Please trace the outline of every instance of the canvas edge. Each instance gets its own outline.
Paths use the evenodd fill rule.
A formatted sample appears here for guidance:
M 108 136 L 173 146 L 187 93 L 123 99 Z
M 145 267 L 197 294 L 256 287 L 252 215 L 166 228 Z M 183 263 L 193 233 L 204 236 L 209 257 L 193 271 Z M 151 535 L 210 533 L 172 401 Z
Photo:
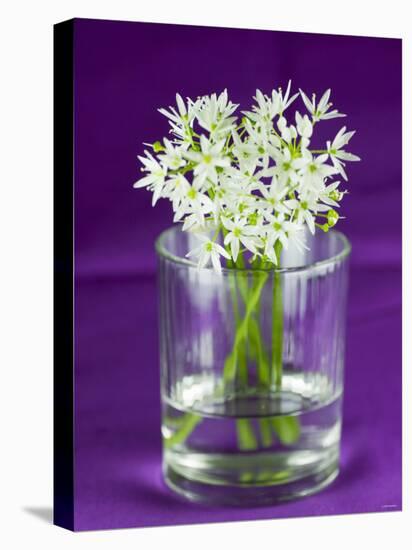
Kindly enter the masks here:
M 73 114 L 74 104 L 73 93 L 74 71 L 74 21 L 70 20 L 53 25 L 53 93 L 54 99 L 53 110 L 53 238 L 54 275 L 53 288 L 53 452 L 53 524 L 74 531 L 74 378 L 74 297 L 74 258 L 73 254 L 74 206 L 73 192 L 74 188 L 74 125 Z

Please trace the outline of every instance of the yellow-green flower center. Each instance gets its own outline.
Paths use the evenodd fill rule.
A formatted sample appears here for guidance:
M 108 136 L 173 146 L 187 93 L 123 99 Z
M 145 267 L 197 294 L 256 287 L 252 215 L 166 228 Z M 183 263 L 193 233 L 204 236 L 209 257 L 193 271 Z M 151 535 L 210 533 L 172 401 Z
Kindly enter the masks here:
M 191 188 L 188 192 L 187 197 L 188 195 L 188 198 L 193 200 L 195 199 L 197 195 L 197 191 L 193 188 Z

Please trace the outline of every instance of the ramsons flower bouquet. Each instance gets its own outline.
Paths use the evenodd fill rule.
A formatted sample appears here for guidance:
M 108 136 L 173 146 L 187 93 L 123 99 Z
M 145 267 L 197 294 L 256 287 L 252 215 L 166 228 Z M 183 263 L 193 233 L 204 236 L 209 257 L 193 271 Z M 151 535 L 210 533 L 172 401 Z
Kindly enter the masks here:
M 221 271 L 221 257 L 234 263 L 241 263 L 243 252 L 250 253 L 248 260 L 255 265 L 262 262 L 278 265 L 278 251 L 289 246 L 305 247 L 302 229 L 306 225 L 313 234 L 316 226 L 326 232 L 340 219 L 336 210 L 345 192 L 339 189 L 340 181 L 327 181 L 339 177 L 347 180 L 344 161 L 358 161 L 358 157 L 344 150 L 354 133 L 342 128 L 332 141 L 327 141 L 325 150 L 310 150 L 310 142 L 315 124 L 320 121 L 346 116 L 331 108 L 329 89 L 324 93 L 318 103 L 314 94 L 311 101 L 302 90 L 300 95 L 309 114 L 295 113 L 295 124 L 288 124 L 284 113 L 300 94 L 290 96 L 290 81 L 286 91 L 273 90 L 270 97 L 257 90 L 252 111 L 244 111 L 240 123 L 233 114 L 239 106 L 230 101 L 226 90 L 218 96 L 215 94 L 184 102 L 180 95 L 176 94 L 177 108 L 158 110 L 169 119 L 173 139 L 148 145 L 152 150 L 139 157 L 146 175 L 135 183 L 134 187 L 146 187 L 153 192 L 153 206 L 160 197 L 172 201 L 175 222 L 183 221 L 182 229 L 194 232 L 199 238 L 199 246 L 188 253 L 188 257 L 197 256 L 199 267 L 204 267 L 211 261 L 215 270 Z M 217 242 L 220 234 L 224 235 L 224 247 Z
M 216 274 L 229 273 L 233 309 L 234 337 L 222 366 L 222 388 L 232 388 L 235 393 L 249 390 L 253 386 L 275 394 L 282 390 L 284 314 L 282 283 L 282 254 L 291 249 L 303 254 L 309 247 L 307 238 L 318 230 L 327 233 L 340 220 L 339 208 L 346 191 L 344 184 L 347 180 L 345 165 L 347 161 L 359 161 L 358 157 L 344 150 L 354 134 L 343 126 L 332 140 L 326 141 L 324 148 L 312 148 L 311 143 L 315 127 L 319 122 L 345 116 L 331 106 L 329 89 L 317 100 L 314 93 L 310 99 L 302 90 L 292 95 L 290 81 L 285 92 L 280 88 L 267 95 L 257 90 L 251 110 L 242 112 L 241 117 L 234 115 L 239 106 L 229 100 L 227 91 L 193 100 L 176 95 L 176 106 L 158 110 L 167 118 L 170 125 L 170 136 L 147 146 L 144 156 L 139 156 L 144 174 L 133 186 L 137 188 L 145 187 L 153 193 L 153 206 L 161 197 L 170 200 L 174 214 L 174 222 L 181 222 L 181 229 L 194 237 L 187 241 L 197 243 L 186 254 L 187 261 L 196 263 L 199 270 L 212 268 Z M 259 446 L 270 447 L 276 437 L 285 445 L 297 443 L 301 432 L 298 418 L 292 415 L 274 416 L 260 420 L 257 426 L 245 418 L 237 419 L 237 442 L 239 450 L 248 451 L 256 450 Z M 259 313 L 264 289 L 269 278 L 272 282 L 271 327 L 271 349 L 267 349 L 261 326 Z M 196 414 L 188 413 L 183 416 L 178 427 L 166 437 L 166 446 L 183 445 L 200 420 Z M 286 112 L 299 98 L 303 101 L 304 113 L 297 110 L 287 119 Z M 246 269 L 255 275 L 252 281 L 241 275 Z M 252 380 L 250 364 L 256 365 L 256 379 Z

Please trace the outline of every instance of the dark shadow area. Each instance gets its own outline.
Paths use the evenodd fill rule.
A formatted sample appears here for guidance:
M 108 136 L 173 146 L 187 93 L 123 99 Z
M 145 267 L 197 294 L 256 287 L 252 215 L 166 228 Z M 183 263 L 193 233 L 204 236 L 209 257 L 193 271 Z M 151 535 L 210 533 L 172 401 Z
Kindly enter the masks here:
M 23 511 L 47 523 L 52 524 L 53 522 L 53 511 L 52 507 L 30 506 L 26 506 L 28 507 L 23 507 Z

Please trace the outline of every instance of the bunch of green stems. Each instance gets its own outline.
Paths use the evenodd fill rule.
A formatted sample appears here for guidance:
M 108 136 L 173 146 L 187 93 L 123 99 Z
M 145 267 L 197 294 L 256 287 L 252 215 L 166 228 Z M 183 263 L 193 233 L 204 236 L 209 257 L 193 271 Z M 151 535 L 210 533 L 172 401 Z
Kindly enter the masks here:
M 267 395 L 282 389 L 283 354 L 283 307 L 281 269 L 270 270 L 269 265 L 263 258 L 255 258 L 251 265 L 251 269 L 245 269 L 245 260 L 241 251 L 235 263 L 232 259 L 227 261 L 227 268 L 234 272 L 228 274 L 235 325 L 235 333 L 230 353 L 226 357 L 223 368 L 223 392 L 242 394 L 250 389 L 255 382 L 258 391 Z M 300 436 L 300 426 L 297 417 L 276 415 L 269 417 L 263 417 L 258 420 L 258 435 L 250 418 L 240 418 L 236 419 L 238 450 L 251 451 L 258 449 L 260 445 L 265 448 L 272 446 L 276 435 L 285 446 L 295 443 Z M 271 309 L 272 315 L 271 338 L 271 354 L 267 350 L 262 334 L 260 323 L 261 302 L 263 297 L 263 289 L 271 282 L 272 290 Z M 198 414 L 188 412 L 180 419 L 176 431 L 165 443 L 168 448 L 178 444 L 183 444 L 202 419 Z M 279 240 L 274 247 L 279 267 L 282 247 Z M 256 380 L 251 382 L 251 363 L 256 365 Z

